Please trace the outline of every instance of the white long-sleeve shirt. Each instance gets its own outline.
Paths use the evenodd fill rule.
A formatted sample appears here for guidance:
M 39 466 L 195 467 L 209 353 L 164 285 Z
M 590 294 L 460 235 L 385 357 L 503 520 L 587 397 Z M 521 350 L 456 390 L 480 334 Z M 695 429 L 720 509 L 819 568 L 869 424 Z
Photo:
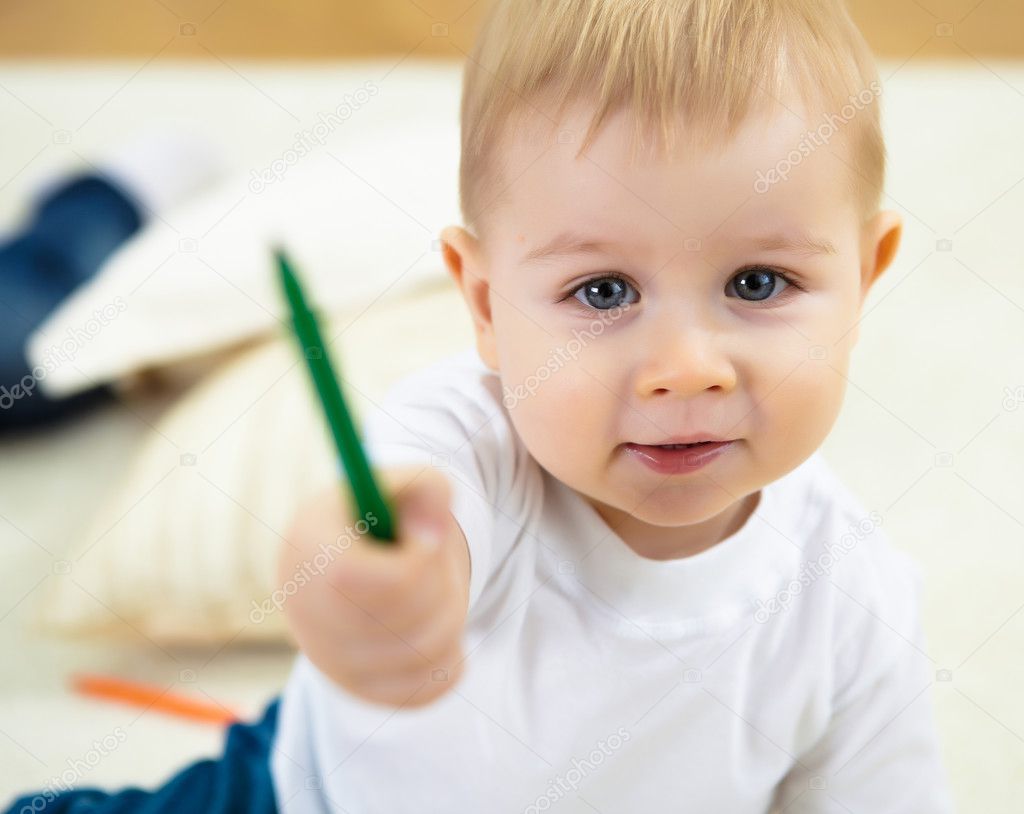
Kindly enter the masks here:
M 369 456 L 376 465 L 417 463 L 444 468 L 453 483 L 453 513 L 465 532 L 471 556 L 470 605 L 464 637 L 465 671 L 454 688 L 426 707 L 397 709 L 360 700 L 326 678 L 300 653 L 283 695 L 271 766 L 279 807 L 284 814 L 430 812 L 604 814 L 734 814 L 855 812 L 869 814 L 944 814 L 953 811 L 935 732 L 929 691 L 935 675 L 919 620 L 920 572 L 911 559 L 888 543 L 879 523 L 842 485 L 818 453 L 761 491 L 759 505 L 740 530 L 703 552 L 677 560 L 655 561 L 635 554 L 582 497 L 538 466 L 518 437 L 501 402 L 500 382 L 469 349 L 408 377 L 393 388 L 363 427 Z

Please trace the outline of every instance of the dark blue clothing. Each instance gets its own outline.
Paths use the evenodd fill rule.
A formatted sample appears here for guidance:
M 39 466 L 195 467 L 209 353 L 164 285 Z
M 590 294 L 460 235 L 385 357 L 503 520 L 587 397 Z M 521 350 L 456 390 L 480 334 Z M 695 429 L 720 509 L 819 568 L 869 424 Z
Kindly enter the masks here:
M 217 759 L 206 759 L 193 763 L 176 774 L 165 784 L 151 791 L 130 787 L 114 792 L 90 788 L 73 789 L 55 794 L 39 792 L 21 796 L 10 807 L 3 810 L 3 814 L 173 814 L 277 814 L 270 769 L 270 753 L 276 729 L 280 698 L 276 697 L 266 706 L 261 719 L 255 723 L 235 723 L 228 728 L 223 755 Z
M 84 175 L 72 178 L 51 190 L 40 199 L 26 226 L 18 234 L 0 243 L 0 429 L 49 423 L 109 397 L 111 391 L 100 381 L 94 389 L 66 399 L 49 399 L 35 383 L 25 353 L 26 339 L 75 288 L 93 277 L 107 258 L 144 223 L 140 206 L 126 191 L 100 175 Z

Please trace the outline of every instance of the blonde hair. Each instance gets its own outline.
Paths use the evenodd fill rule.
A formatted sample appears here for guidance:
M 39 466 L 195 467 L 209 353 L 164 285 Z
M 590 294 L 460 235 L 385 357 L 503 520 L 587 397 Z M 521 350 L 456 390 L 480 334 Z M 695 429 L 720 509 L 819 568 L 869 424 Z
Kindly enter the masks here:
M 493 0 L 465 66 L 461 105 L 461 156 L 458 194 L 466 227 L 477 231 L 503 195 L 487 194 L 504 185 L 496 181 L 501 167 L 500 152 L 514 120 L 532 114 L 554 124 L 573 101 L 593 101 L 595 110 L 577 156 L 590 146 L 609 114 L 627 104 L 633 113 L 637 143 L 642 143 L 645 130 L 654 130 L 656 144 L 670 151 L 678 141 L 699 150 L 729 141 L 749 115 L 774 105 L 789 78 L 794 84 L 807 112 L 836 116 L 869 88 L 880 94 L 872 53 L 841 0 Z M 852 145 L 849 189 L 863 222 L 878 210 L 884 181 L 886 155 L 877 102 L 856 110 L 846 131 Z M 557 105 L 552 115 L 537 106 L 551 92 Z M 683 133 L 678 132 L 678 113 L 689 123 Z

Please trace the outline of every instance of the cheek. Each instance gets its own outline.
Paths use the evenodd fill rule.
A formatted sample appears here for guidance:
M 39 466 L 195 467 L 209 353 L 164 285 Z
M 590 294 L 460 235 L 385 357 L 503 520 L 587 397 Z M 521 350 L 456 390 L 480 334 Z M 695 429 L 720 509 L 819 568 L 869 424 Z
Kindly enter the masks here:
M 842 282 L 827 291 L 816 292 L 806 312 L 806 318 L 802 318 L 798 326 L 806 337 L 806 345 L 825 347 L 828 357 L 839 356 L 848 356 L 855 339 L 855 327 L 860 317 L 859 289 L 856 282 L 857 277 L 852 273 L 838 275 Z
M 510 413 L 511 419 L 517 433 L 527 449 L 538 464 L 562 482 L 576 485 L 585 484 L 602 465 L 598 459 L 606 445 L 595 441 L 603 438 L 600 423 L 591 409 L 579 407 L 580 402 L 561 399 L 553 386 L 554 380 L 548 380 L 533 397 L 520 402 Z
M 771 382 L 766 382 L 769 392 L 760 395 L 761 403 L 758 409 L 761 419 L 757 435 L 763 454 L 778 464 L 782 464 L 785 471 L 814 452 L 829 434 L 841 410 L 847 381 L 839 371 L 846 367 L 838 363 L 834 356 L 821 359 L 810 358 L 805 354 L 803 361 L 783 382 L 772 389 Z
M 543 355 L 511 381 L 502 380 L 506 393 L 513 392 L 516 397 L 512 406 L 506 398 L 514 422 L 524 438 L 545 439 L 567 449 L 574 444 L 586 444 L 589 437 L 592 441 L 602 422 L 603 406 L 607 400 L 602 398 L 603 388 L 583 371 L 578 360 L 553 354 Z
M 523 303 L 500 301 L 494 304 L 492 316 L 502 382 L 505 389 L 532 394 L 531 401 L 545 404 L 547 409 L 557 412 L 561 404 L 586 403 L 592 398 L 595 388 L 600 391 L 607 376 L 599 362 L 608 356 L 597 352 L 605 337 L 586 328 L 588 323 L 562 319 L 560 314 Z M 541 409 L 535 405 L 525 412 Z
M 516 431 L 531 454 L 543 467 L 560 479 L 570 482 L 578 480 L 580 469 L 592 469 L 594 456 L 604 449 L 609 432 L 610 394 L 588 373 L 584 371 L 579 360 L 568 354 L 564 345 L 544 344 L 538 355 L 527 360 L 521 348 L 516 351 L 519 364 L 509 381 L 502 375 L 505 403 Z
M 758 383 L 752 389 L 754 398 L 763 398 L 775 386 L 791 388 L 797 385 L 802 392 L 813 393 L 820 387 L 826 390 L 834 389 L 835 369 L 846 372 L 850 354 L 856 338 L 854 327 L 858 318 L 857 302 L 852 293 L 844 290 L 835 290 L 827 292 L 818 291 L 807 295 L 793 308 L 783 308 L 776 314 L 769 310 L 750 327 L 740 362 L 742 381 Z
M 762 350 L 744 355 L 740 381 L 745 384 L 753 421 L 750 427 L 754 441 L 752 448 L 766 470 L 784 473 L 815 451 L 829 434 L 840 412 L 845 393 L 851 333 L 842 339 L 857 311 L 846 291 L 818 292 L 806 299 L 801 308 L 783 309 L 770 332 L 757 344 Z
M 549 334 L 541 327 L 543 323 L 515 304 L 502 297 L 493 297 L 492 302 L 492 321 L 502 377 L 510 387 L 520 383 L 541 366 L 553 341 Z

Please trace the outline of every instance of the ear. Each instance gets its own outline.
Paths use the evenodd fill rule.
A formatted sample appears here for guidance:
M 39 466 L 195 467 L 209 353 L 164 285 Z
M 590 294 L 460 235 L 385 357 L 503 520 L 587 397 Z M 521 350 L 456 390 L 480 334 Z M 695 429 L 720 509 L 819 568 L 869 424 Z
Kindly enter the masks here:
M 898 212 L 891 210 L 884 210 L 877 213 L 862 229 L 861 262 L 861 300 L 862 304 L 873 284 L 889 266 L 895 257 L 902 236 L 903 218 Z
M 860 322 L 859 312 L 872 286 L 893 261 L 900 243 L 903 222 L 902 217 L 898 212 L 890 210 L 881 210 L 861 227 L 861 238 L 860 257 L 861 269 L 860 304 L 858 308 L 858 318 L 853 327 L 850 342 L 851 346 L 858 343 Z
M 473 322 L 478 353 L 485 364 L 494 371 L 498 372 L 498 364 L 490 301 L 490 287 L 487 268 L 483 260 L 479 241 L 462 227 L 448 226 L 441 231 L 442 253 L 448 271 L 459 288 L 468 307 Z

